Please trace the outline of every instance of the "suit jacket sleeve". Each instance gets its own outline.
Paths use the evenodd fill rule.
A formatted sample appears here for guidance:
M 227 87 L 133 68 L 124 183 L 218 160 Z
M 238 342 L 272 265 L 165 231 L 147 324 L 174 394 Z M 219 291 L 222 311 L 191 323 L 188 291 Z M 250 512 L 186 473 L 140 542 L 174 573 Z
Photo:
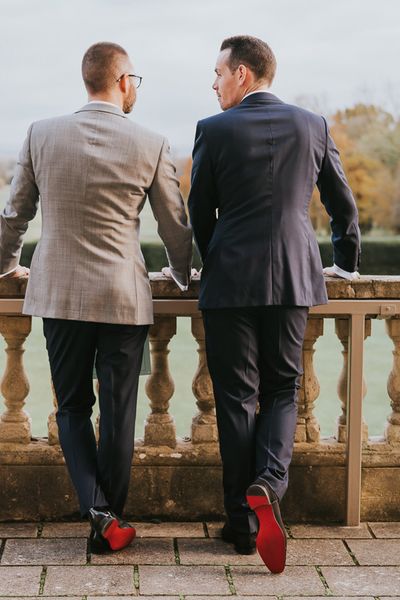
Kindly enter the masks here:
M 175 174 L 175 167 L 171 159 L 168 142 L 164 139 L 153 180 L 148 192 L 149 199 L 154 216 L 158 224 L 158 232 L 164 244 L 172 274 L 179 283 L 184 286 L 189 285 L 192 257 L 192 231 L 188 221 L 182 197 L 179 190 L 179 183 Z
M 16 171 L 11 184 L 10 197 L 5 207 L 0 216 L 0 275 L 14 270 L 18 265 L 22 247 L 23 236 L 27 229 L 29 221 L 33 219 L 37 211 L 39 199 L 39 192 L 35 180 L 31 156 L 31 144 L 32 124 L 28 131 L 27 136 L 17 162 Z
M 200 123 L 198 123 L 196 131 L 195 142 L 193 152 L 193 162 L 191 180 L 191 189 L 188 202 L 189 210 L 195 241 L 201 257 L 204 263 L 207 252 L 208 246 L 212 237 L 217 220 L 216 215 L 216 210 L 218 205 L 214 174 L 205 134 Z
M 344 271 L 352 272 L 358 269 L 360 256 L 360 232 L 358 224 L 358 213 L 354 197 L 346 179 L 340 159 L 339 153 L 329 132 L 324 118 L 326 137 L 326 150 L 318 180 L 317 185 L 320 192 L 321 200 L 329 214 L 332 233 L 332 239 L 334 255 L 334 263 Z

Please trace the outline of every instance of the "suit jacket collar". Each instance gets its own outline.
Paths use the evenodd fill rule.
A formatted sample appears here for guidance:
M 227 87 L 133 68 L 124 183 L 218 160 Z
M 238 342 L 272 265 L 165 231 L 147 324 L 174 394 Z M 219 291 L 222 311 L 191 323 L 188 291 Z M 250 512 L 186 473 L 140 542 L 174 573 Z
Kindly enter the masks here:
M 76 113 L 88 111 L 93 111 L 109 113 L 125 118 L 127 116 L 119 107 L 99 102 L 90 102 L 83 106 L 83 107 L 76 111 Z
M 264 91 L 259 91 L 261 92 L 254 93 L 244 98 L 238 106 L 244 105 L 267 104 L 283 104 L 285 103 L 272 93 Z

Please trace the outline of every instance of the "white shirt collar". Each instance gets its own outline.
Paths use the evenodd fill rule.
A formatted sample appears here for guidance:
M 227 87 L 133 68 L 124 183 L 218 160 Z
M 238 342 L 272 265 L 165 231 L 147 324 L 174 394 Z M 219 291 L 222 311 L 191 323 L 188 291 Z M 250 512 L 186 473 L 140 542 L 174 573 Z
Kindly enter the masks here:
M 99 104 L 103 104 L 111 106 L 116 107 L 120 110 L 121 110 L 121 107 L 113 103 L 105 101 L 97 100 L 91 100 L 93 101 L 89 101 L 88 104 L 94 103 Z
M 269 89 L 265 89 L 261 88 L 261 89 L 256 90 L 247 94 L 243 97 L 241 102 L 246 98 L 251 95 L 258 93 L 267 93 L 271 94 L 271 93 Z

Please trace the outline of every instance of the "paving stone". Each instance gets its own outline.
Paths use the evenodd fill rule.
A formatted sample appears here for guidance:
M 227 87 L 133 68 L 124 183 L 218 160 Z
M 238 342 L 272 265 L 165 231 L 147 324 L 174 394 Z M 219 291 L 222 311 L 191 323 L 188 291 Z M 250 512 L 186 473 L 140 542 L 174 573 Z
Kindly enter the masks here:
M 40 580 L 42 569 L 41 567 L 4 567 L 0 566 L 0 596 L 36 596 L 39 592 Z
M 344 539 L 357 538 L 373 538 L 369 531 L 366 523 L 362 523 L 357 527 L 352 527 L 332 525 L 330 526 L 308 525 L 291 525 L 290 530 L 294 538 L 315 538 L 319 539 L 336 538 Z
M 354 554 L 360 565 L 395 566 L 400 564 L 400 540 L 395 539 L 391 540 L 375 539 L 377 540 L 348 540 L 347 543 Z
M 213 596 L 207 595 L 209 596 L 185 596 L 185 600 L 229 600 L 231 597 L 231 600 L 266 600 L 266 596 L 256 596 L 252 595 L 251 598 L 248 596 L 240 596 L 236 595 L 232 596 Z M 274 600 L 275 596 L 268 596 L 268 600 Z M 148 597 L 152 599 L 155 597 Z M 318 600 L 322 600 L 320 597 Z M 142 597 L 139 598 L 142 600 Z M 307 599 L 302 599 L 305 600 Z
M 305 539 L 288 539 L 287 556 L 287 565 L 329 565 L 334 566 L 355 565 L 352 559 L 341 540 L 327 539 L 323 540 Z
M 86 564 L 87 560 L 87 543 L 86 539 L 36 539 L 34 540 L 18 539 L 7 540 L 1 561 L 1 565 L 78 565 Z
M 181 564 L 216 565 L 264 565 L 257 553 L 250 555 L 241 555 L 237 554 L 232 545 L 226 543 L 219 539 L 178 539 L 178 547 Z
M 97 596 L 87 596 L 87 600 L 180 600 L 179 596 L 140 596 L 140 598 L 136 596 L 101 596 L 101 599 Z M 51 600 L 46 597 L 40 600 Z M 227 600 L 226 595 L 223 600 Z M 76 600 L 74 599 L 68 599 L 66 600 Z M 212 599 L 215 600 L 215 597 Z M 17 599 L 12 599 L 15 600 Z
M 210 538 L 217 538 L 221 537 L 221 530 L 224 524 L 224 522 L 207 522 L 207 527 L 208 533 Z
M 38 525 L 34 523 L 0 523 L 0 538 L 37 538 Z
M 369 523 L 369 525 L 374 534 L 378 538 L 400 538 L 400 522 L 377 522 L 375 523 Z
M 145 523 L 139 522 L 133 524 L 136 529 L 136 537 L 165 537 L 169 538 L 180 537 L 189 537 L 187 538 L 197 537 L 204 538 L 205 536 L 203 525 L 201 522 L 194 523 L 192 522 L 186 522 L 172 523 L 166 522 L 158 524 L 154 523 Z
M 175 555 L 172 539 L 136 538 L 130 546 L 116 553 L 101 555 L 91 554 L 91 564 L 144 564 L 175 565 Z
M 265 567 L 232 567 L 231 571 L 234 585 L 238 595 L 281 595 L 288 594 L 317 595 L 325 595 L 325 588 L 315 568 L 304 566 L 302 567 L 288 566 L 282 574 L 276 575 L 271 574 Z
M 224 567 L 204 566 L 183 566 L 167 567 L 143 566 L 139 567 L 140 595 L 172 594 L 219 595 L 229 595 L 230 593 L 228 582 L 226 578 Z
M 400 567 L 356 567 L 322 567 L 322 572 L 333 595 L 339 595 L 358 596 L 362 595 L 381 596 L 391 595 L 395 596 L 400 593 Z
M 96 596 L 121 595 L 135 595 L 134 581 L 133 576 L 133 568 L 128 566 L 65 566 L 61 569 L 57 567 L 51 566 L 48 569 L 44 589 L 44 596 L 58 595 L 91 595 Z
M 284 595 L 283 600 L 322 600 L 321 596 L 285 596 Z M 354 596 L 351 597 L 347 596 L 328 596 L 326 597 L 330 600 L 354 600 Z M 357 597 L 357 599 L 355 600 L 374 600 L 374 596 L 365 596 L 361 597 Z M 384 600 L 388 600 L 387 596 Z M 236 600 L 236 596 L 235 599 Z
M 42 535 L 43 538 L 58 538 L 75 537 L 73 538 L 81 537 L 85 538 L 89 537 L 90 531 L 90 527 L 88 522 L 75 522 L 67 523 L 61 522 L 63 523 L 48 523 L 44 524 Z

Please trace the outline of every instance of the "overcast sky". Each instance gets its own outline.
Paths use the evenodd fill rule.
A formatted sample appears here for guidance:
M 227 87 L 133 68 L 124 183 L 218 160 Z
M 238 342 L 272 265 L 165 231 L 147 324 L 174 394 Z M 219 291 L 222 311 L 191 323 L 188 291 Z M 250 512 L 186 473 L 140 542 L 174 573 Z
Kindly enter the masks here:
M 74 111 L 86 102 L 86 98 L 80 75 L 82 53 L 94 42 L 104 40 L 117 42 L 126 48 L 133 60 L 135 72 L 144 78 L 132 119 L 167 136 L 177 154 L 190 152 L 197 120 L 220 110 L 211 87 L 216 56 L 222 39 L 230 35 L 246 33 L 260 37 L 269 43 L 277 56 L 278 68 L 272 91 L 285 101 L 294 102 L 301 96 L 316 97 L 321 112 L 328 113 L 359 101 L 379 102 L 392 110 L 399 110 L 400 102 L 400 4 L 399 0 L 65 0 L 0 0 L 0 155 L 14 155 L 22 144 L 28 124 L 35 120 Z

